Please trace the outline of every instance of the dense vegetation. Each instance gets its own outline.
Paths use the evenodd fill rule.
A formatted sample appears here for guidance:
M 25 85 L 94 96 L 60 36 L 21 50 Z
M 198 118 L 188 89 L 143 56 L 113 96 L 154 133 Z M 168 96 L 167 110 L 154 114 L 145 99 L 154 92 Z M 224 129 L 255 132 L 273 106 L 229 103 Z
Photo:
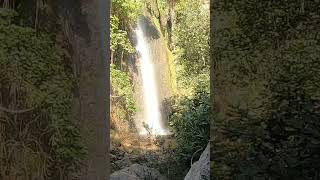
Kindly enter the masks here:
M 118 63 L 118 65 L 122 67 L 123 59 L 125 54 L 136 52 L 132 45 L 129 39 L 129 34 L 131 26 L 134 24 L 138 17 L 141 13 L 142 4 L 136 1 L 132 0 L 112 0 L 111 3 L 110 27 L 110 38 L 111 60 L 111 64 Z
M 179 152 L 176 157 L 182 158 L 182 162 L 189 163 L 194 153 L 200 149 L 204 150 L 209 140 L 210 103 L 209 86 L 209 30 L 209 7 L 206 7 L 209 1 L 198 1 L 196 2 L 189 0 L 178 2 L 176 9 L 176 26 L 173 32 L 173 44 L 176 54 L 176 60 L 178 88 L 185 90 L 174 102 L 173 107 L 173 113 L 170 118 L 171 127 L 174 129 L 179 147 Z M 199 157 L 200 153 L 196 155 Z
M 258 1 L 244 0 L 235 2 L 217 1 L 214 5 L 214 10 L 218 17 L 213 24 L 218 24 L 217 29 L 213 34 L 213 59 L 215 63 L 213 89 L 216 111 L 213 132 L 213 142 L 215 147 L 212 151 L 214 165 L 212 172 L 215 179 L 318 179 L 320 168 L 318 163 L 319 159 L 319 102 L 319 69 L 320 65 L 319 56 L 319 40 L 318 33 L 320 20 L 318 8 L 320 2 L 307 0 L 298 2 L 276 1 Z
M 23 171 L 27 177 L 37 173 L 39 178 L 43 179 L 51 177 L 56 178 L 65 176 L 68 172 L 76 170 L 78 161 L 85 156 L 85 150 L 83 146 L 80 142 L 80 134 L 71 121 L 71 110 L 72 92 L 74 81 L 70 66 L 63 58 L 62 49 L 58 47 L 50 36 L 44 32 L 37 32 L 33 29 L 29 27 L 15 25 L 19 22 L 18 13 L 13 10 L 2 8 L 0 12 L 0 100 L 1 119 L 0 124 L 1 129 L 0 134 L 0 155 L 1 159 L 0 170 L 0 179 L 4 179 L 17 176 L 16 172 Z

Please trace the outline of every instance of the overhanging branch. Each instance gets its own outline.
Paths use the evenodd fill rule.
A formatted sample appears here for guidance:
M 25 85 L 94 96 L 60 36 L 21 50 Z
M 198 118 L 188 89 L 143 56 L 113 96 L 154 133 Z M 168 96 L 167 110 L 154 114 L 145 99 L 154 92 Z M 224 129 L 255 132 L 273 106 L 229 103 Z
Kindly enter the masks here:
M 19 110 L 15 110 L 3 107 L 4 106 L 0 105 L 0 111 L 2 111 L 13 114 L 16 114 L 29 112 L 33 110 L 34 110 L 34 108 L 24 109 Z

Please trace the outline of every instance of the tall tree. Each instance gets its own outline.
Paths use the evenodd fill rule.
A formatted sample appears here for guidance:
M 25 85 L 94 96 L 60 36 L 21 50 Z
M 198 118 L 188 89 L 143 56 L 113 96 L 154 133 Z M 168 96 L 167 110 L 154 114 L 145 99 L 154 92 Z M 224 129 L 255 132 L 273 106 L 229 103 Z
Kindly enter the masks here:
M 64 1 L 56 2 L 62 7 L 59 12 L 62 17 L 66 18 L 65 21 L 70 22 L 65 24 L 65 29 L 70 33 L 65 35 L 69 37 L 72 50 L 72 59 L 78 71 L 77 77 L 78 85 L 74 99 L 74 120 L 79 126 L 82 138 L 87 149 L 88 154 L 81 169 L 80 179 L 87 180 L 95 180 L 106 179 L 109 173 L 109 161 L 108 157 L 109 153 L 108 118 L 108 101 L 107 103 L 108 95 L 107 86 L 109 83 L 107 76 L 108 63 L 106 53 L 107 48 L 106 37 L 107 28 L 106 25 L 108 15 L 109 17 L 107 2 L 100 0 L 96 0 L 88 1 L 82 0 L 80 1 Z

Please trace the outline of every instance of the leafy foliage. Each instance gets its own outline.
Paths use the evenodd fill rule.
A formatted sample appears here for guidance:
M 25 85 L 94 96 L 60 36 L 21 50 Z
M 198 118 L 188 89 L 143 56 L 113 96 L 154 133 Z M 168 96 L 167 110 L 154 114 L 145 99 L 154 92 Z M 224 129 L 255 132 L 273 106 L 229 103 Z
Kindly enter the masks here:
M 209 33 L 210 27 L 209 8 L 207 8 L 205 4 L 209 2 L 205 0 L 197 1 L 187 0 L 185 1 L 181 1 L 177 6 L 177 22 L 176 28 L 173 33 L 174 33 L 174 41 L 179 53 L 179 64 L 183 64 L 186 70 L 186 74 L 190 73 L 195 75 L 204 72 L 208 72 L 210 59 L 209 56 Z
M 169 123 L 176 137 L 178 145 L 176 150 L 178 160 L 182 166 L 188 169 L 190 161 L 194 161 L 200 157 L 201 153 L 205 148 L 209 141 L 209 124 L 211 117 L 211 105 L 209 91 L 209 16 L 209 10 L 208 6 L 209 1 L 204 0 L 200 1 L 183 0 L 178 2 L 175 10 L 177 15 L 173 32 L 174 40 L 173 38 L 175 71 L 177 72 L 177 80 L 179 95 L 173 97 L 172 113 L 169 118 Z
M 9 9 L 4 8 L 0 8 L 0 23 L 3 25 L 7 25 L 11 23 L 14 19 L 17 15 L 18 17 L 18 13 Z
M 179 89 L 184 89 L 184 93 L 189 94 L 193 94 L 197 85 L 199 81 L 204 82 L 201 84 L 207 84 L 207 88 L 209 85 L 209 68 L 210 64 L 209 51 L 209 10 L 205 5 L 209 2 L 205 0 L 195 2 L 190 0 L 185 0 L 179 2 L 176 7 L 177 18 L 176 19 L 176 24 L 173 33 L 173 39 L 175 58 L 175 64 L 177 75 L 177 84 Z
M 41 33 L 36 33 L 33 29 L 6 23 L 7 24 L 0 23 L 0 88 L 1 96 L 8 99 L 3 101 L 3 106 L 8 106 L 10 102 L 15 102 L 14 106 L 25 109 L 32 108 L 36 110 L 27 114 L 30 116 L 20 116 L 22 122 L 21 127 L 25 129 L 34 139 L 38 140 L 42 149 L 32 149 L 35 151 L 41 151 L 46 148 L 46 152 L 54 162 L 59 165 L 72 168 L 85 154 L 85 150 L 80 141 L 80 137 L 79 133 L 70 120 L 73 82 L 72 74 L 68 65 L 63 59 L 61 52 L 47 34 Z M 28 124 L 33 122 L 38 122 L 45 125 L 45 134 L 48 134 L 44 141 L 37 132 L 42 132 L 42 130 L 36 129 L 28 132 Z M 16 91 L 18 95 L 14 97 L 10 95 L 9 91 Z M 0 10 L 0 14 L 8 13 L 8 10 Z M 0 22 L 5 21 L 0 18 Z M 4 19 L 9 23 L 8 19 Z M 12 14 L 17 14 L 13 11 Z M 14 17 L 10 15 L 8 17 Z
M 135 50 L 132 46 L 128 39 L 127 34 L 127 32 L 119 29 L 119 19 L 115 16 L 111 16 L 110 19 L 110 47 L 114 52 L 117 48 L 121 47 L 128 52 L 131 53 L 135 52 Z
M 115 66 L 116 65 L 111 64 L 110 67 L 110 74 L 111 86 L 112 94 L 125 98 L 126 105 L 125 105 L 127 110 L 129 113 L 133 113 L 136 112 L 137 108 L 135 102 L 133 94 L 133 89 L 130 77 L 129 76 L 127 73 L 116 69 Z
M 141 1 L 131 0 L 114 0 L 112 1 L 111 2 L 111 12 L 112 14 L 117 16 L 118 18 L 127 22 L 128 23 L 134 23 L 137 19 L 141 12 L 142 5 L 143 5 Z
M 319 109 L 318 111 L 319 93 L 319 48 L 316 30 L 318 26 L 318 12 L 313 8 L 319 4 L 314 1 L 289 2 L 261 1 L 248 1 L 236 1 L 232 4 L 225 1 L 216 1 L 215 9 L 219 17 L 216 22 L 221 24 L 214 33 L 214 42 L 213 57 L 215 64 L 215 84 L 213 91 L 217 100 L 223 99 L 223 102 L 219 102 L 223 109 L 215 119 L 214 138 L 215 149 L 213 151 L 214 166 L 212 171 L 216 179 L 318 179 L 319 166 L 313 163 L 319 160 L 318 127 Z M 239 94 L 237 98 L 230 97 L 227 102 L 227 96 L 237 93 Z
M 114 0 L 112 1 L 111 2 L 111 6 L 110 27 L 110 46 L 111 50 L 116 51 L 120 49 L 124 49 L 127 53 L 131 53 L 135 52 L 135 50 L 132 46 L 131 42 L 129 40 L 128 33 L 130 30 L 131 25 L 135 23 L 139 16 L 141 12 L 140 10 L 142 5 L 141 1 L 140 3 L 134 0 Z
M 173 106 L 173 112 L 171 116 L 169 121 L 170 125 L 173 129 L 178 142 L 179 150 L 178 157 L 185 163 L 189 162 L 195 152 L 200 149 L 204 150 L 209 140 L 209 131 L 210 109 L 211 108 L 209 94 L 205 92 L 198 91 L 192 98 L 182 97 L 176 100 L 175 104 Z

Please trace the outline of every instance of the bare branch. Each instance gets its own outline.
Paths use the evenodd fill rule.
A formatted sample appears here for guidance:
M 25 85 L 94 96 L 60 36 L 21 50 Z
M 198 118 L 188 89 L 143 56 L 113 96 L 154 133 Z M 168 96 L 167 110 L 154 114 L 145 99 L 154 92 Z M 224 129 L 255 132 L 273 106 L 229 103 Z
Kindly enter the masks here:
M 24 113 L 34 110 L 34 108 L 25 109 L 19 110 L 14 110 L 6 108 L 1 105 L 0 106 L 0 111 L 3 111 L 9 113 L 15 114 Z

